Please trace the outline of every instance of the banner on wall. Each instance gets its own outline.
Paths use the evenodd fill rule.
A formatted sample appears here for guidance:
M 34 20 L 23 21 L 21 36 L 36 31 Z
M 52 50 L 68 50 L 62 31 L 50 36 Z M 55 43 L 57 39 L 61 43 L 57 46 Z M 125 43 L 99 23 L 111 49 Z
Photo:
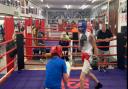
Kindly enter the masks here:
M 119 13 L 118 22 L 119 20 L 118 28 L 118 32 L 121 32 L 121 27 L 123 26 L 127 26 L 127 0 L 120 0 L 119 3 Z
M 127 24 L 127 13 L 121 13 L 119 14 L 120 22 L 121 26 L 126 26 Z
M 27 26 L 27 34 L 32 34 L 32 30 L 31 26 Z

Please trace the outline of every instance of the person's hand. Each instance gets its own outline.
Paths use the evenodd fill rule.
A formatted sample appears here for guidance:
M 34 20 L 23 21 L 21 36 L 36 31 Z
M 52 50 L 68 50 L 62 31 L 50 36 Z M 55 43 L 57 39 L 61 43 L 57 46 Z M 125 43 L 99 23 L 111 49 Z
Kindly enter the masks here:
M 110 41 L 108 37 L 107 39 L 106 37 L 105 42 L 109 42 Z

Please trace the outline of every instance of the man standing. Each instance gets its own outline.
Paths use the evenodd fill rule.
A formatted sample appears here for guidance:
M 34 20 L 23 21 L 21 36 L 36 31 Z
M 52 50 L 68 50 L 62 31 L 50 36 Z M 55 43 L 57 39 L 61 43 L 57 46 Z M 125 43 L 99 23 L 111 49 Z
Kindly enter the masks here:
M 92 60 L 91 55 L 93 55 L 93 52 L 92 51 L 94 47 L 94 55 L 97 56 L 97 49 L 95 39 L 93 35 L 92 34 L 90 29 L 92 28 L 90 22 L 88 22 L 87 25 L 87 30 L 82 34 L 86 35 L 86 39 L 87 38 L 84 42 L 81 42 L 81 38 L 80 41 L 82 56 L 82 61 L 84 62 L 80 77 L 80 89 L 85 89 L 84 86 L 85 79 L 87 79 L 87 76 L 91 77 L 96 83 L 95 89 L 99 89 L 102 88 L 102 85 L 96 77 L 91 71 L 91 69 L 92 69 L 90 64 L 90 60 Z M 81 37 L 82 39 L 82 36 Z
M 110 42 L 113 38 L 113 37 L 112 33 L 108 30 L 106 28 L 106 24 L 104 23 L 102 23 L 102 30 L 99 30 L 98 34 L 97 35 L 97 42 L 98 40 L 97 46 L 109 46 Z M 102 55 L 108 55 L 109 53 L 109 47 L 105 47 L 103 48 L 98 48 L 99 54 Z M 104 56 L 100 56 L 100 62 L 107 63 L 109 58 L 110 57 Z M 99 71 L 103 71 L 106 72 L 107 65 L 106 65 L 102 64 L 104 65 L 99 65 L 98 69 L 99 67 Z
M 62 78 L 67 85 L 68 79 L 68 77 L 66 65 L 65 61 L 61 59 L 62 51 L 62 50 L 61 46 L 53 46 L 51 49 L 50 54 L 51 52 L 52 57 L 49 61 L 46 66 L 46 76 L 45 85 L 45 89 L 63 89 L 61 88 L 61 84 Z

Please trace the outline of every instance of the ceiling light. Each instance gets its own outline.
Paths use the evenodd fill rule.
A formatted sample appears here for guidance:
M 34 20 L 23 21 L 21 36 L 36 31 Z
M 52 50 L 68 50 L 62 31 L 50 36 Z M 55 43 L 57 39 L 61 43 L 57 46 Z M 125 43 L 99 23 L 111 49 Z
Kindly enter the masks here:
M 19 2 L 21 1 L 17 0 L 15 1 Z
M 71 5 L 65 5 L 63 6 L 67 9 L 70 9 L 71 7 Z
M 31 8 L 34 8 L 32 5 Z
M 6 16 L 0 15 L 0 18 L 4 18 Z
M 97 1 L 99 0 L 92 0 L 92 4 L 93 3 Z
M 40 0 L 42 2 L 45 0 Z
M 104 6 L 100 9 L 105 10 L 107 9 L 107 5 Z
M 83 5 L 79 8 L 81 9 L 85 9 L 89 7 L 89 5 Z
M 49 8 L 51 7 L 47 4 L 46 7 Z

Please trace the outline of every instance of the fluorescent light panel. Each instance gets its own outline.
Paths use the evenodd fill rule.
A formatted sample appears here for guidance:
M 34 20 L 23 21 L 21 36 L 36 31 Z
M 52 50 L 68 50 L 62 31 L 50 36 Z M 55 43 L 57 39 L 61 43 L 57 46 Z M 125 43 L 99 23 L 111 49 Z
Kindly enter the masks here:
M 42 2 L 45 0 L 40 0 Z
M 79 8 L 81 9 L 85 9 L 89 7 L 89 5 L 83 5 Z
M 92 0 L 92 4 L 93 3 L 97 1 L 100 1 L 98 0 Z
M 107 5 L 104 6 L 100 9 L 105 10 L 107 9 Z
M 67 9 L 69 9 L 73 6 L 69 5 L 65 5 L 63 6 Z
M 46 7 L 49 8 L 51 7 L 47 4 Z

